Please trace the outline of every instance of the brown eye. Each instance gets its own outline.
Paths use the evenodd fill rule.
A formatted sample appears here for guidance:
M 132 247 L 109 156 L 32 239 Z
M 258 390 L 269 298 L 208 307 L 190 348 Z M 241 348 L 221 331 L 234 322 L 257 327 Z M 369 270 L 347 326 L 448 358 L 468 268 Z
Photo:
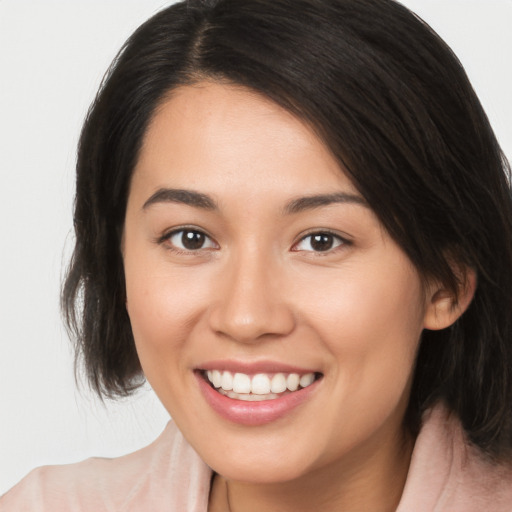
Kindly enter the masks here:
M 308 235 L 301 239 L 298 244 L 297 243 L 293 250 L 299 251 L 322 252 L 326 252 L 347 243 L 347 242 L 338 236 L 327 232 L 321 232 Z
M 173 232 L 168 238 L 169 242 L 175 247 L 182 250 L 191 251 L 195 251 L 207 248 L 215 248 L 216 246 L 212 240 L 207 235 L 200 231 L 188 229 L 184 229 Z
M 183 231 L 181 237 L 181 243 L 186 249 L 191 250 L 195 250 L 199 249 L 203 246 L 205 239 L 205 235 L 202 233 L 190 231 Z
M 311 236 L 311 241 L 310 243 L 313 250 L 318 251 L 326 251 L 332 248 L 334 244 L 334 236 L 327 234 L 319 234 Z

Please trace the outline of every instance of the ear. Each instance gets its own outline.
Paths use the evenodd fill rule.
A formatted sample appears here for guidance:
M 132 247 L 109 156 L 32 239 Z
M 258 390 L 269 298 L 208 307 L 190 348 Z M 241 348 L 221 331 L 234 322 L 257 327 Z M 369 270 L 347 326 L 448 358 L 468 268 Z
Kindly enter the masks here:
M 442 285 L 437 284 L 429 286 L 429 288 L 426 299 L 426 309 L 424 321 L 424 328 L 432 330 L 440 330 L 450 326 L 465 312 L 472 300 L 477 286 L 477 280 L 475 270 L 468 268 L 464 268 L 458 273 L 461 277 L 458 292 L 455 296 L 452 291 L 447 289 Z

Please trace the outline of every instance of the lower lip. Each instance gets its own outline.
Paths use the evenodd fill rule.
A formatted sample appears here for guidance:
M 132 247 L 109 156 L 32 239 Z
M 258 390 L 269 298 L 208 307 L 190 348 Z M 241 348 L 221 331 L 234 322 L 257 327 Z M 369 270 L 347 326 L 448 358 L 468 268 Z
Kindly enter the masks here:
M 213 388 L 204 378 L 200 372 L 196 372 L 196 376 L 202 393 L 206 400 L 213 410 L 228 421 L 242 425 L 253 426 L 261 425 L 269 423 L 284 417 L 297 407 L 309 399 L 318 386 L 320 378 L 306 388 L 287 394 L 279 398 L 254 402 L 243 401 L 230 398 L 221 394 Z

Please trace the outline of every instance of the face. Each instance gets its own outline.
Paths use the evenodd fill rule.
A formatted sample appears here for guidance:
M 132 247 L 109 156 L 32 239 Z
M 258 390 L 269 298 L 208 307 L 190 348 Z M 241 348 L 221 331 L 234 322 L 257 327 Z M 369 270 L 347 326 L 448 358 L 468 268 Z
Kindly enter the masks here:
M 250 482 L 287 481 L 333 465 L 350 467 L 356 461 L 367 461 L 399 436 L 420 336 L 429 308 L 418 274 L 401 249 L 394 243 L 328 150 L 304 124 L 272 102 L 246 89 L 210 83 L 178 88 L 158 110 L 147 131 L 129 193 L 123 244 L 128 309 L 140 360 L 147 379 L 189 442 L 213 470 L 227 477 Z

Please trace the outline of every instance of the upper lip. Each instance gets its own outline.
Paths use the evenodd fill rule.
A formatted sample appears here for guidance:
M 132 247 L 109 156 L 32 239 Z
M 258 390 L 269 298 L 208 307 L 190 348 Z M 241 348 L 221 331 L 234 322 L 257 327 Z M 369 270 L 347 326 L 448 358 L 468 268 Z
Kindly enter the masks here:
M 281 362 L 268 360 L 256 361 L 224 360 L 214 360 L 203 363 L 197 366 L 196 370 L 210 370 L 229 371 L 233 373 L 255 374 L 262 373 L 296 373 L 300 374 L 315 373 L 320 373 L 317 369 L 296 366 Z

